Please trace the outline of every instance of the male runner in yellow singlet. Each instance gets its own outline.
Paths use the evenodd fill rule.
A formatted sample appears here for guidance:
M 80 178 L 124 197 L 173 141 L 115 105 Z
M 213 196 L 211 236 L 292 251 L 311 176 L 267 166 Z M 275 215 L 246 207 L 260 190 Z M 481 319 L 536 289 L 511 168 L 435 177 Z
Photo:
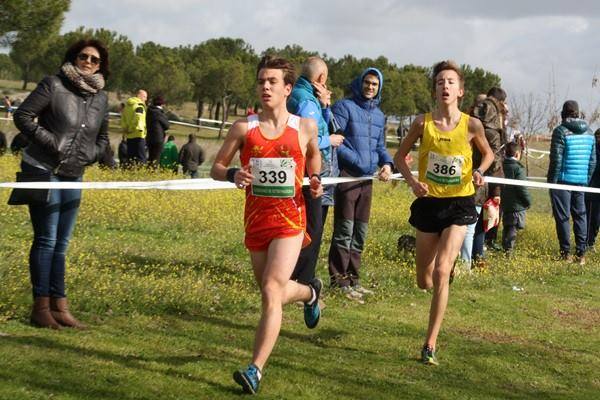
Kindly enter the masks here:
M 417 116 L 393 160 L 417 198 L 411 206 L 411 215 L 409 221 L 416 229 L 416 261 L 417 283 L 421 289 L 433 289 L 427 336 L 421 353 L 422 361 L 426 364 L 438 365 L 435 353 L 436 342 L 447 305 L 451 270 L 463 241 L 467 225 L 474 223 L 477 219 L 474 200 L 474 185 L 480 186 L 484 184 L 483 172 L 488 168 L 493 160 L 493 154 L 487 142 L 481 122 L 461 112 L 458 106 L 459 99 L 464 95 L 464 79 L 460 67 L 452 61 L 443 61 L 436 64 L 433 69 L 432 78 L 437 106 L 433 112 Z M 419 172 L 418 179 L 413 176 L 404 158 L 420 137 L 419 160 Z M 481 151 L 482 159 L 479 168 L 473 170 L 471 142 Z

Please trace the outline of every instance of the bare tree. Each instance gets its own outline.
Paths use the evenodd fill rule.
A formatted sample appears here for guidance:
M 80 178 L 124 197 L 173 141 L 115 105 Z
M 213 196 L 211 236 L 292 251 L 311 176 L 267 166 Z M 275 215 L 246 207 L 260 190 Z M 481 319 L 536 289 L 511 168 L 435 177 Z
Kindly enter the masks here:
M 531 93 L 510 97 L 510 106 L 512 123 L 527 137 L 536 134 L 545 134 L 551 131 L 558 123 L 558 111 L 553 103 L 550 95 L 542 96 Z

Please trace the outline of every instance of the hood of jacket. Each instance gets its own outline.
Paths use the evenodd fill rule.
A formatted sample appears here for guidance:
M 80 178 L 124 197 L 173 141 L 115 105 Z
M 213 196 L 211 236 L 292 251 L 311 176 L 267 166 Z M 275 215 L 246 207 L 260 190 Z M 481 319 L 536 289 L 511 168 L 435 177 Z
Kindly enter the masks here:
M 568 118 L 563 121 L 561 125 L 570 131 L 575 134 L 583 134 L 589 132 L 589 127 L 586 121 L 582 119 L 576 118 Z
M 130 106 L 134 106 L 140 104 L 144 105 L 145 108 L 145 103 L 140 99 L 137 97 L 131 97 L 127 99 L 126 104 Z
M 381 95 L 383 87 L 383 74 L 378 69 L 373 67 L 369 67 L 362 72 L 360 76 L 353 80 L 351 84 L 351 88 L 353 100 L 361 107 L 367 109 L 378 107 L 381 102 Z M 368 74 L 374 74 L 378 76 L 379 80 L 379 87 L 378 91 L 376 95 L 373 99 L 367 99 L 363 96 L 362 91 L 362 84 L 364 77 Z

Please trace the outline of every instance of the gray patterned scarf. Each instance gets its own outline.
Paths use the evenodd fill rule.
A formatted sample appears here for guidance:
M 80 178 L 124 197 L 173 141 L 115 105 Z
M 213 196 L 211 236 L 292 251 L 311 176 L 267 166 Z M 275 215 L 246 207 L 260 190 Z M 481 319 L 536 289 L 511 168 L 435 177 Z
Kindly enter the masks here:
M 75 66 L 69 62 L 67 62 L 62 65 L 61 70 L 64 74 L 76 87 L 85 92 L 94 94 L 105 87 L 105 81 L 103 76 L 101 73 L 97 73 L 90 75 L 85 75 L 81 73 L 80 69 Z

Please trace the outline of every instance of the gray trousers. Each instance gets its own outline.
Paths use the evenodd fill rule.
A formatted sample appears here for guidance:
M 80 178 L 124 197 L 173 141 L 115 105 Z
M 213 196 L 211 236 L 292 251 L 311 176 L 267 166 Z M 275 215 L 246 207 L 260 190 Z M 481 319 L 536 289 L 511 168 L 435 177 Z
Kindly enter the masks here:
M 334 230 L 329 252 L 328 264 L 329 268 L 330 282 L 332 287 L 354 286 L 359 284 L 359 274 L 362 253 L 366 241 L 372 198 L 372 181 L 364 181 L 338 184 L 335 191 L 334 222 Z
M 523 211 L 507 212 L 503 213 L 503 227 L 502 242 L 504 251 L 509 251 L 514 249 L 515 244 L 518 230 L 524 229 L 525 225 L 525 217 L 526 213 L 524 209 Z

